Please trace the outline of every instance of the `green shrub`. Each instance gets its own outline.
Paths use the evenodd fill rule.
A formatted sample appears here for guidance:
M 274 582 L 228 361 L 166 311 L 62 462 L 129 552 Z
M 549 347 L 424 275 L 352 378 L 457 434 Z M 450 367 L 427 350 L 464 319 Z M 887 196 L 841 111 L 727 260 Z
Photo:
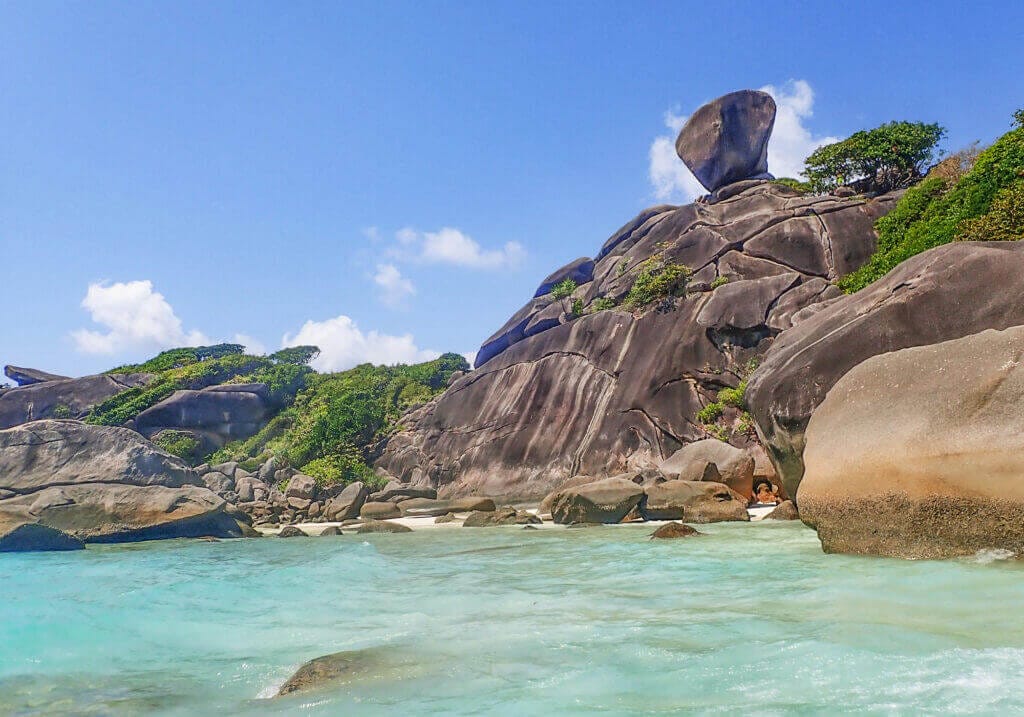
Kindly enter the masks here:
M 244 345 L 228 343 L 209 346 L 178 348 L 165 351 L 153 358 L 141 364 L 124 365 L 107 371 L 108 374 L 136 373 L 138 372 L 157 373 L 212 359 L 217 359 L 232 355 L 239 355 L 244 353 Z
M 973 167 L 951 188 L 941 177 L 931 177 L 908 190 L 894 209 L 875 224 L 879 237 L 877 251 L 863 267 L 841 279 L 838 284 L 844 291 L 853 292 L 869 285 L 907 259 L 928 249 L 953 241 L 960 233 L 981 238 L 980 229 L 987 227 L 1012 234 L 1014 212 L 1002 208 L 1012 204 L 1013 186 L 1024 177 L 1024 127 L 1016 127 L 978 155 Z M 1007 202 L 996 207 L 997 216 L 990 219 L 987 223 L 970 221 L 987 214 L 1002 190 L 1009 192 L 1003 196 Z
M 742 380 L 736 388 L 724 388 L 718 392 L 717 398 L 719 403 L 729 406 L 740 408 L 745 407 L 745 393 L 747 386 L 747 380 Z
M 272 354 L 269 357 L 273 362 L 278 363 L 291 364 L 303 366 L 307 365 L 320 354 L 320 349 L 316 346 L 295 346 L 283 349 Z
M 711 289 L 715 289 L 729 282 L 729 278 L 724 275 L 720 275 L 715 278 L 710 284 Z
M 706 433 L 723 442 L 727 442 L 731 436 L 730 431 L 721 425 L 712 424 L 702 426 Z
M 905 121 L 888 123 L 874 129 L 856 132 L 847 139 L 820 147 L 807 158 L 804 172 L 816 192 L 827 192 L 839 186 L 856 182 L 866 191 L 886 192 L 901 187 L 907 187 L 922 175 L 922 171 L 932 160 L 936 146 L 946 132 L 940 125 Z
M 578 286 L 576 282 L 570 278 L 567 278 L 553 287 L 550 293 L 551 297 L 556 300 L 567 298 L 575 291 Z
M 61 403 L 57 403 L 53 408 L 51 412 L 52 417 L 56 419 L 69 419 L 74 417 L 72 410 L 67 404 Z
M 616 306 L 615 300 L 610 297 L 601 296 L 594 300 L 589 306 L 591 313 L 595 313 L 611 309 Z
M 153 439 L 153 443 L 169 453 L 182 459 L 193 465 L 198 458 L 200 443 L 189 431 L 163 430 Z
M 293 403 L 281 412 L 253 437 L 227 446 L 209 458 L 213 462 L 269 453 L 281 456 L 294 466 L 324 483 L 377 480 L 370 467 L 376 445 L 397 428 L 399 417 L 411 406 L 425 402 L 444 389 L 453 373 L 470 368 L 464 358 L 457 354 L 446 354 L 433 361 L 410 366 L 375 366 L 365 364 L 343 372 L 309 376 L 306 387 L 299 391 Z
M 573 301 L 572 308 L 572 314 L 575 316 L 582 316 L 584 310 L 584 306 L 582 298 L 578 298 Z
M 812 193 L 813 189 L 811 183 L 788 177 L 783 177 L 772 180 L 773 183 L 785 186 L 804 194 Z
M 627 306 L 634 309 L 641 309 L 658 300 L 672 296 L 680 296 L 685 290 L 687 282 L 691 274 L 691 270 L 683 264 L 673 263 L 667 264 L 657 257 L 652 257 L 643 263 L 635 280 L 623 303 Z
M 712 424 L 720 418 L 724 411 L 724 405 L 719 402 L 712 402 L 703 407 L 696 415 L 698 422 L 706 426 Z
M 960 224 L 955 239 L 959 241 L 1012 241 L 1024 239 L 1024 181 L 1019 181 L 1001 190 L 994 198 L 986 214 L 966 220 Z

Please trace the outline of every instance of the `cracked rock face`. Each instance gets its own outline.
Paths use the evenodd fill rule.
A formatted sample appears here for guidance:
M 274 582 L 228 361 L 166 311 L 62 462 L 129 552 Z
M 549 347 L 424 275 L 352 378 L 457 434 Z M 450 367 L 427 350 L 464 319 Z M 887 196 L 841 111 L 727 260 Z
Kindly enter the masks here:
M 895 195 L 872 200 L 801 196 L 786 187 L 766 182 L 748 182 L 721 202 L 649 208 L 614 234 L 599 251 L 591 279 L 562 301 L 547 295 L 534 298 L 481 347 L 476 370 L 456 381 L 444 394 L 400 420 L 405 429 L 390 439 L 376 465 L 402 482 L 435 487 L 442 496 L 480 494 L 506 498 L 538 499 L 582 474 L 599 477 L 655 466 L 682 446 L 710 435 L 695 416 L 722 388 L 738 385 L 750 360 L 759 358 L 783 325 L 790 325 L 799 310 L 832 296 L 827 280 L 854 269 L 875 250 L 874 221 L 893 206 Z M 638 311 L 620 307 L 637 277 L 655 265 L 684 264 L 693 272 L 685 295 L 663 298 Z M 817 246 L 816 262 L 801 261 L 789 248 Z M 722 420 L 738 423 L 739 410 L 730 408 Z M 776 236 L 777 253 L 763 236 Z
M 712 193 L 727 185 L 753 178 L 760 179 L 767 178 L 767 145 L 773 128 L 777 107 L 771 96 L 761 91 L 743 90 L 725 95 L 701 107 L 687 121 L 676 140 L 676 152 L 705 188 Z
M 21 386 L 0 392 L 0 430 L 32 421 L 55 417 L 55 411 L 67 410 L 65 417 L 81 417 L 93 406 L 130 388 L 145 386 L 155 378 L 153 374 L 137 373 L 138 374 L 97 375 L 78 378 L 57 378 Z
M 0 533 L 5 526 L 34 522 L 69 534 L 86 542 L 115 542 L 159 538 L 208 536 L 239 537 L 238 525 L 223 511 L 225 502 L 204 486 L 199 477 L 178 459 L 164 452 L 129 429 L 82 424 L 76 421 L 43 420 L 0 431 Z
M 804 311 L 805 318 L 780 336 L 748 383 L 747 402 L 786 491 L 804 509 L 797 490 L 804 473 L 803 454 L 807 424 L 832 387 L 853 367 L 878 354 L 955 339 L 989 329 L 1001 329 L 1024 324 L 1024 302 L 1015 299 L 1024 276 L 1024 245 L 1017 242 L 957 242 L 929 250 L 904 262 L 886 276 L 855 294 L 835 299 L 814 313 Z M 785 308 L 792 320 L 792 307 Z
M 858 553 L 920 559 L 971 555 L 986 548 L 1024 554 L 1024 430 L 1024 326 L 999 331 L 989 330 L 958 339 L 881 354 L 861 362 L 837 381 L 812 416 L 806 433 L 805 472 L 797 495 L 802 519 L 817 529 L 825 552 Z

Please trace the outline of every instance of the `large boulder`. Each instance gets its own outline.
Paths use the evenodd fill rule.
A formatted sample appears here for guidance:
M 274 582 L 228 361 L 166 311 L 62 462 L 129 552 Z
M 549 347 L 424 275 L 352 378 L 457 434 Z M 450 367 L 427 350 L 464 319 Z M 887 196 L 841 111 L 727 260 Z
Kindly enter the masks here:
M 231 441 L 245 439 L 259 431 L 270 417 L 273 407 L 270 400 L 268 388 L 264 383 L 251 384 L 232 384 L 208 387 L 201 390 L 178 390 L 164 400 L 138 414 L 131 426 L 147 437 L 153 437 L 164 430 L 188 430 L 202 442 L 203 452 L 208 452 L 219 448 Z
M 20 386 L 24 386 L 51 381 L 62 380 L 68 380 L 70 377 L 53 374 L 36 369 L 6 365 L 4 368 L 4 374 Z
M 716 439 L 704 439 L 685 446 L 659 465 L 660 472 L 670 480 L 697 481 L 710 480 L 723 483 L 741 495 L 751 496 L 755 464 L 754 457 L 748 452 Z
M 0 531 L 22 523 L 37 523 L 69 534 L 86 542 L 112 542 L 197 536 L 238 537 L 241 532 L 235 520 L 225 512 L 225 502 L 203 485 L 201 479 L 178 458 L 164 452 L 129 429 L 82 424 L 78 422 L 45 420 L 0 431 L 0 496 Z
M 383 489 L 369 496 L 369 500 L 376 502 L 386 502 L 414 498 L 422 498 L 433 499 L 437 498 L 437 490 L 428 486 L 421 486 L 404 484 L 397 481 L 389 481 Z
M 382 520 L 402 517 L 402 513 L 397 504 L 392 502 L 367 501 L 360 507 L 359 516 L 364 519 Z
M 634 482 L 622 477 L 612 477 L 591 483 L 566 489 L 562 491 L 555 497 L 551 507 L 552 519 L 557 523 L 565 524 L 576 523 L 619 523 L 644 498 L 644 490 Z
M 732 183 L 751 178 L 763 178 L 767 173 L 767 148 L 776 116 L 776 105 L 771 96 L 761 91 L 743 90 L 725 95 L 699 108 L 687 121 L 676 140 L 676 152 L 701 183 L 711 192 Z
M 722 483 L 703 481 L 672 480 L 648 487 L 643 501 L 640 505 L 641 514 L 648 520 L 683 520 L 693 523 L 706 523 L 728 521 L 749 521 L 749 516 L 746 510 L 746 499 Z
M 155 378 L 152 373 L 96 375 L 79 378 L 48 380 L 14 388 L 0 392 L 0 429 L 9 428 L 33 421 L 49 418 L 67 418 L 84 416 L 92 407 L 124 391 L 144 386 Z
M 357 481 L 348 485 L 337 495 L 328 500 L 325 506 L 324 514 L 329 521 L 342 521 L 356 518 L 359 514 L 369 495 L 369 490 L 362 481 Z
M 505 507 L 500 509 L 487 511 L 483 510 L 474 511 L 463 521 L 463 527 L 492 527 L 512 525 L 535 525 L 543 522 L 539 517 L 527 511 L 519 510 L 513 507 Z
M 1024 325 L 1000 331 L 986 331 L 955 340 L 875 356 L 854 367 L 837 382 L 811 417 L 806 434 L 805 471 L 797 496 L 802 520 L 816 529 L 826 552 L 858 553 L 910 558 L 937 558 L 972 554 L 985 548 L 1024 553 Z
M 543 280 L 535 293 L 535 297 L 540 297 L 549 293 L 559 284 L 567 280 L 572 280 L 577 286 L 590 282 L 593 278 L 594 260 L 588 257 L 581 257 L 558 269 Z
M 293 497 L 311 500 L 315 497 L 317 489 L 315 478 L 302 474 L 294 474 L 286 486 L 285 493 L 286 497 Z
M 986 329 L 1001 329 L 1024 324 L 1024 302 L 1013 299 L 1024 287 L 1024 244 L 1017 242 L 957 242 L 929 250 L 902 263 L 882 279 L 855 294 L 836 299 L 780 335 L 750 379 L 745 397 L 787 494 L 800 500 L 797 490 L 805 468 L 802 457 L 808 420 L 836 382 L 855 366 L 873 356 L 905 348 L 928 345 L 977 333 Z
M 474 371 L 456 380 L 441 396 L 401 417 L 403 429 L 389 438 L 375 466 L 406 485 L 431 486 L 443 497 L 484 493 L 504 504 L 538 500 L 580 475 L 609 476 L 655 466 L 685 445 L 718 433 L 697 421 L 697 413 L 725 387 L 737 387 L 752 360 L 760 358 L 782 327 L 790 325 L 796 313 L 827 299 L 829 281 L 855 267 L 875 250 L 874 222 L 893 205 L 895 195 L 875 199 L 804 196 L 771 182 L 752 182 L 726 200 L 675 207 L 658 206 L 644 212 L 613 235 L 596 258 L 592 280 L 578 288 L 571 299 L 582 304 L 582 315 L 569 314 L 548 294 L 533 299 L 484 344 Z M 683 264 L 693 271 L 686 292 L 660 298 L 640 308 L 621 306 L 637 280 L 664 264 Z M 740 429 L 740 412 L 730 408 L 717 428 L 732 431 L 736 445 L 744 448 L 753 440 Z M 729 283 L 710 286 L 724 276 Z

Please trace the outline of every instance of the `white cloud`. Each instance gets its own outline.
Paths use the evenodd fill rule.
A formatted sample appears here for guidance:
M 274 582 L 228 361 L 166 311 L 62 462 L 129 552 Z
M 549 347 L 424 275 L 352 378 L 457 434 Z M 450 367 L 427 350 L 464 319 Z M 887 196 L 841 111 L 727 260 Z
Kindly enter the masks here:
M 518 267 L 526 257 L 526 252 L 523 246 L 517 242 L 507 242 L 501 249 L 484 249 L 479 243 L 457 228 L 444 227 L 435 232 L 420 232 L 407 226 L 396 233 L 396 239 L 399 247 L 391 250 L 390 255 L 399 259 L 419 261 L 427 263 L 446 264 L 476 269 L 492 270 Z
M 71 333 L 78 350 L 84 353 L 109 354 L 132 348 L 166 348 L 207 344 L 210 340 L 199 331 L 184 332 L 182 323 L 162 294 L 155 292 L 151 280 L 111 283 L 91 283 L 81 306 L 90 312 L 92 321 L 104 327 L 103 331 L 80 329 Z
M 768 148 L 768 170 L 778 177 L 797 177 L 802 175 L 805 158 L 822 145 L 836 142 L 841 138 L 833 136 L 815 137 L 803 123 L 813 115 L 814 91 L 805 80 L 791 80 L 780 87 L 769 85 L 760 88 L 775 98 L 777 106 L 776 120 Z
M 411 281 L 403 276 L 398 268 L 393 264 L 378 264 L 373 279 L 374 283 L 379 287 L 380 300 L 388 306 L 397 307 L 402 306 L 407 298 L 415 295 L 416 291 L 415 287 Z
M 245 334 L 238 333 L 233 336 L 232 342 L 243 345 L 247 354 L 256 355 L 265 355 L 267 352 L 267 348 L 262 342 L 255 338 Z
M 363 332 L 351 318 L 344 315 L 322 321 L 307 320 L 294 337 L 286 333 L 282 340 L 282 347 L 301 345 L 315 345 L 321 349 L 321 353 L 311 364 L 314 369 L 327 372 L 340 371 L 364 363 L 391 365 L 398 363 L 414 363 L 431 360 L 440 356 L 440 352 L 418 348 L 412 335 L 393 336 L 375 331 Z
M 768 148 L 768 171 L 779 177 L 801 177 L 805 158 L 818 147 L 839 140 L 833 136 L 815 137 L 803 123 L 813 115 L 814 91 L 806 80 L 791 80 L 778 87 L 769 85 L 760 88 L 775 98 L 777 106 L 776 120 Z M 675 153 L 675 138 L 688 117 L 669 110 L 664 114 L 664 124 L 671 134 L 656 137 L 649 148 L 649 178 L 656 197 L 663 201 L 691 201 L 707 192 Z

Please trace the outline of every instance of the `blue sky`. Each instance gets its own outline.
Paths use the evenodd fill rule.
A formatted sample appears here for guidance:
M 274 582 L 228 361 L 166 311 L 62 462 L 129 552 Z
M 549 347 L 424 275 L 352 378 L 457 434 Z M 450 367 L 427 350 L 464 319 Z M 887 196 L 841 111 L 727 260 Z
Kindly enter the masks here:
M 664 200 L 683 201 L 694 189 L 665 146 L 684 116 L 703 102 L 736 88 L 772 86 L 785 112 L 771 144 L 769 170 L 796 165 L 815 143 L 895 119 L 939 121 L 949 129 L 947 148 L 990 141 L 1008 128 L 1012 111 L 1024 104 L 1024 11 L 1019 3 L 984 4 L 965 12 L 961 3 L 362 3 L 0 2 L 0 303 L 0 361 L 79 375 L 148 356 L 174 343 L 241 339 L 256 348 L 277 349 L 283 341 L 316 340 L 326 345 L 321 368 L 344 368 L 360 360 L 409 360 L 448 350 L 471 352 L 528 298 L 545 274 L 580 255 L 593 255 L 607 236 L 644 207 Z

